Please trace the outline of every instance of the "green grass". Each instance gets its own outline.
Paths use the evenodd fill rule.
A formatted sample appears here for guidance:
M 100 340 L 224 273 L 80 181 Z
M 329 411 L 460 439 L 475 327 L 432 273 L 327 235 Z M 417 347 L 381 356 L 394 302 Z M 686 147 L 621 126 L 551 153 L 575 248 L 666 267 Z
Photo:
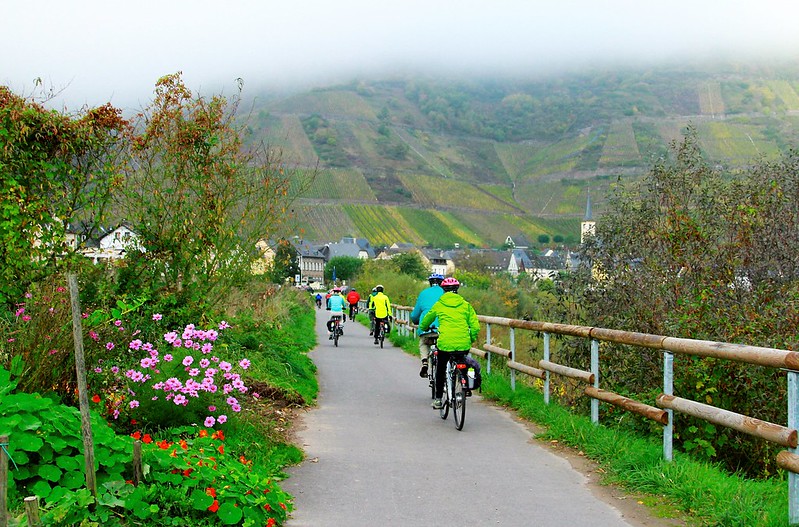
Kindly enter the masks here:
M 483 374 L 483 396 L 499 404 L 517 410 L 520 416 L 545 427 L 547 432 L 537 437 L 543 440 L 555 440 L 584 452 L 586 456 L 599 464 L 605 473 L 605 482 L 620 485 L 631 491 L 642 492 L 661 498 L 679 509 L 699 525 L 717 525 L 731 527 L 784 527 L 788 519 L 787 483 L 780 479 L 756 481 L 725 473 L 716 466 L 696 461 L 681 453 L 675 453 L 672 463 L 662 460 L 662 442 L 604 426 L 596 426 L 586 417 L 575 415 L 556 404 L 544 405 L 542 394 L 536 389 L 516 383 L 516 391 L 511 390 L 507 378 L 495 368 L 491 375 Z

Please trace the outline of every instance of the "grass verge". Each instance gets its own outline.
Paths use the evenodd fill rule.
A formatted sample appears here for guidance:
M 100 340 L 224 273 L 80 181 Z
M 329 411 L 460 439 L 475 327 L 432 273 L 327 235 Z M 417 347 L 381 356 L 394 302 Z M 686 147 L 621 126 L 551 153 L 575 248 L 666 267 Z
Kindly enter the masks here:
M 500 373 L 483 374 L 482 397 L 517 411 L 520 416 L 547 428 L 540 438 L 546 440 L 555 440 L 582 451 L 605 471 L 605 483 L 616 484 L 632 491 L 641 492 L 663 498 L 685 513 L 698 525 L 778 527 L 788 526 L 788 510 L 787 483 L 784 479 L 752 480 L 726 473 L 715 465 L 699 462 L 682 453 L 675 452 L 673 462 L 666 462 L 662 457 L 662 444 L 654 439 L 637 436 L 628 432 L 594 424 L 586 417 L 573 414 L 556 404 L 545 405 L 540 391 L 518 383 L 515 391 L 511 389 L 507 378 Z

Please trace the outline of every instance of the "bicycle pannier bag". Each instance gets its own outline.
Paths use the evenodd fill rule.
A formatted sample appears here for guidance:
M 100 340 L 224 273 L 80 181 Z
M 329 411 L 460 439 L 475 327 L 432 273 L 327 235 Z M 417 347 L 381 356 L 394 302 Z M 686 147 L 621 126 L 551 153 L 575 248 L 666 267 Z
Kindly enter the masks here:
M 468 356 L 464 358 L 468 366 L 467 373 L 467 387 L 471 390 L 478 390 L 481 386 L 482 379 L 481 376 L 481 367 L 479 362 L 471 356 Z

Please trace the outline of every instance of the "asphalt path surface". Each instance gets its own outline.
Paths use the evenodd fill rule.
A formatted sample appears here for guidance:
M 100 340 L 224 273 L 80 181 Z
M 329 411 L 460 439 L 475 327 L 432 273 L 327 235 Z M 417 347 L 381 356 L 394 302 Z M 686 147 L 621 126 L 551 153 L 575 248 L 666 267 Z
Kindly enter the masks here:
M 317 406 L 302 417 L 298 435 L 307 460 L 288 470 L 290 477 L 283 482 L 283 488 L 294 496 L 295 509 L 287 525 L 291 527 L 374 526 L 579 526 L 606 527 L 646 525 L 631 520 L 591 491 L 587 478 L 567 461 L 533 438 L 532 432 L 508 412 L 483 401 L 478 394 L 468 399 L 464 429 L 457 432 L 451 413 L 446 421 L 430 406 L 431 395 L 427 380 L 418 376 L 419 360 L 386 342 L 384 350 L 375 345 L 365 326 L 348 320 L 338 347 L 328 340 L 325 325 L 329 312 L 317 311 L 318 346 L 310 355 L 318 368 L 320 391 Z

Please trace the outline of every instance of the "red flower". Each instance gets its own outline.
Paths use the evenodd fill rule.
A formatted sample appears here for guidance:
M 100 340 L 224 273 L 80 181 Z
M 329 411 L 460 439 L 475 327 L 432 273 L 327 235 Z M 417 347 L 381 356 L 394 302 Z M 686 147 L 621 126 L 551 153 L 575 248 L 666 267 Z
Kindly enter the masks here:
M 179 444 L 183 450 L 187 450 L 188 448 L 187 442 L 185 440 L 181 439 L 179 442 Z
M 139 431 L 137 431 L 133 433 L 130 436 L 137 440 L 141 439 L 141 432 Z
M 224 454 L 224 445 L 220 445 L 217 449 L 220 454 Z
M 288 510 L 287 509 L 286 505 L 282 502 L 279 503 L 280 507 L 284 510 Z
M 206 494 L 212 497 L 216 498 L 217 497 L 216 490 L 212 487 L 210 487 L 205 489 Z
M 208 436 L 208 432 L 204 429 L 201 429 L 199 432 L 199 437 L 204 438 Z
M 264 509 L 269 512 L 270 511 L 273 509 L 271 507 L 268 503 L 264 505 Z
M 101 400 L 100 396 L 96 394 L 92 397 L 92 402 L 97 403 L 99 403 Z
M 163 440 L 156 443 L 158 447 L 165 450 L 169 448 L 170 444 L 170 443 L 165 440 Z
M 269 518 L 266 524 L 266 527 L 274 527 L 276 524 L 276 522 L 274 518 Z
M 151 435 L 150 437 L 150 434 L 144 434 L 143 438 L 142 439 L 143 442 L 148 444 L 153 442 Z
M 208 510 L 215 513 L 216 512 L 217 512 L 219 508 L 219 503 L 215 498 L 211 506 L 208 507 Z

